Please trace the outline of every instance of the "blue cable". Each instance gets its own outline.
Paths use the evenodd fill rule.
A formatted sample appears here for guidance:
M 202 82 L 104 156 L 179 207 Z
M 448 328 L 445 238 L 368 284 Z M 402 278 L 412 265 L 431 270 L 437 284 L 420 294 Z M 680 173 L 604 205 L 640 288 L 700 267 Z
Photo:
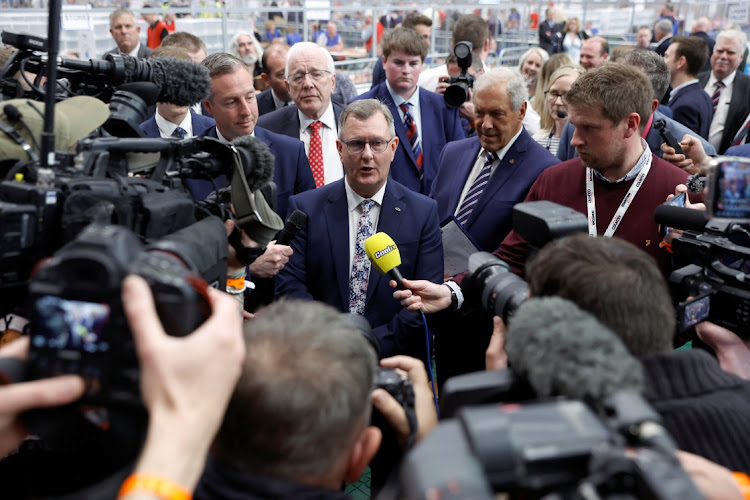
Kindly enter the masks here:
M 427 362 L 428 364 L 427 369 L 430 382 L 431 381 L 433 398 L 438 419 L 440 418 L 440 413 L 438 401 L 437 399 L 435 383 L 432 371 L 431 345 L 430 334 L 425 315 L 420 308 L 419 312 L 422 318 L 424 326 L 426 339 L 427 355 Z

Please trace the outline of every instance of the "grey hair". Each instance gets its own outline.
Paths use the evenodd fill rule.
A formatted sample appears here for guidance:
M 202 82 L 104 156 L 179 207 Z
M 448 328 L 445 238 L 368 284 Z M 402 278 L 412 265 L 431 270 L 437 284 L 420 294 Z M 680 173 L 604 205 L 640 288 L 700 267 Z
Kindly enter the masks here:
M 662 33 L 671 34 L 673 33 L 673 23 L 668 19 L 663 19 L 655 23 L 654 30 Z
M 246 71 L 248 71 L 246 66 L 239 58 L 227 53 L 215 53 L 206 57 L 201 63 L 204 66 L 209 70 L 210 79 L 220 76 L 233 73 L 239 69 Z M 211 89 L 207 98 L 208 101 L 212 102 L 213 96 L 213 89 Z
M 736 29 L 726 29 L 719 32 L 716 37 L 716 42 L 718 43 L 720 39 L 727 38 L 740 40 L 739 41 L 741 45 L 739 55 L 741 58 L 746 49 L 747 45 L 747 35 L 743 31 Z
M 348 452 L 363 429 L 368 425 L 371 411 L 371 394 L 377 362 L 374 350 L 357 328 L 345 316 L 329 306 L 314 302 L 289 300 L 277 302 L 262 310 L 243 328 L 248 349 L 245 364 L 216 440 L 216 453 L 219 458 L 239 468 L 261 476 L 274 476 L 298 481 L 306 477 L 320 477 L 329 473 L 343 454 Z
M 510 97 L 512 111 L 519 110 L 528 97 L 528 93 L 525 81 L 522 75 L 517 69 L 504 67 L 499 67 L 493 69 L 479 77 L 475 83 L 474 88 L 474 97 L 480 92 L 488 88 L 493 88 L 504 84 Z
M 395 135 L 394 119 L 387 105 L 376 99 L 363 99 L 351 102 L 341 113 L 338 126 L 338 139 L 343 141 L 344 135 L 344 130 L 347 119 L 351 116 L 363 121 L 369 119 L 378 112 L 382 113 L 386 120 L 391 140 Z
M 244 31 L 240 31 L 234 35 L 230 42 L 229 51 L 230 54 L 240 59 L 238 50 L 239 48 L 239 38 L 243 36 L 248 36 L 251 40 L 254 47 L 257 55 L 257 60 L 259 64 L 262 59 L 263 53 L 264 52 L 263 48 L 254 35 L 254 34 Z
M 126 8 L 118 8 L 110 14 L 109 19 L 111 28 L 114 24 L 115 20 L 120 17 L 127 15 L 132 16 L 135 21 L 137 25 L 137 20 L 133 12 Z
M 311 52 L 317 52 L 324 55 L 326 62 L 326 69 L 335 75 L 335 68 L 332 56 L 329 51 L 312 42 L 299 42 L 292 46 L 287 54 L 287 60 L 285 70 L 285 76 L 288 78 L 290 74 L 290 66 L 294 59 L 300 55 Z
M 645 49 L 638 48 L 623 55 L 618 61 L 618 63 L 634 67 L 639 69 L 647 75 L 650 80 L 653 91 L 654 98 L 661 100 L 670 85 L 670 75 L 669 70 L 663 58 L 653 51 Z
M 548 60 L 549 60 L 549 53 L 545 50 L 539 47 L 533 47 L 524 52 L 519 61 L 518 67 L 519 71 L 523 65 L 531 54 L 535 53 L 542 58 L 542 64 Z

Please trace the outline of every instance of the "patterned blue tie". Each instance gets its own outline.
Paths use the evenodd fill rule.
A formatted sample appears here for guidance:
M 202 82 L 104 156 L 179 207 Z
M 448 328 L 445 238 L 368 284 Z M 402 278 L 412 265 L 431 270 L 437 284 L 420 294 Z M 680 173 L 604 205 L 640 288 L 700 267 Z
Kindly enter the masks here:
M 179 127 L 176 127 L 171 135 L 173 137 L 180 139 L 184 139 L 186 135 L 187 131 L 182 128 L 178 126 Z
M 351 313 L 362 315 L 364 314 L 370 270 L 370 262 L 365 252 L 364 245 L 365 240 L 371 236 L 374 232 L 373 222 L 370 212 L 375 203 L 372 199 L 365 199 L 360 204 L 362 211 L 357 229 L 355 250 L 350 280 L 349 303 L 349 309 Z
M 474 208 L 482 195 L 483 190 L 486 186 L 491 175 L 491 165 L 497 158 L 496 153 L 486 153 L 486 160 L 483 167 L 467 193 L 456 217 L 459 224 L 465 226 Z

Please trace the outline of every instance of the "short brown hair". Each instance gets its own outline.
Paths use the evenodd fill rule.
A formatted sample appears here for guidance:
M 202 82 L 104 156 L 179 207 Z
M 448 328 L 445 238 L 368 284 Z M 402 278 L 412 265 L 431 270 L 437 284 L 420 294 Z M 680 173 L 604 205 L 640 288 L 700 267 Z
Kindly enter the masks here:
M 162 40 L 161 46 L 174 46 L 181 47 L 190 53 L 195 53 L 200 51 L 201 49 L 205 52 L 207 52 L 205 43 L 198 37 L 190 33 L 184 32 L 175 32 L 170 34 Z
M 554 241 L 545 246 L 528 264 L 526 272 L 530 295 L 535 297 L 558 296 L 569 300 L 591 314 L 617 334 L 632 354 L 636 356 L 671 350 L 676 320 L 674 309 L 665 281 L 655 262 L 650 256 L 627 241 L 617 238 L 591 237 L 586 234 L 579 234 Z M 587 73 L 578 80 L 586 78 Z
M 468 41 L 472 43 L 473 47 L 473 53 L 478 56 L 482 50 L 485 43 L 490 38 L 490 33 L 486 21 L 480 17 L 473 14 L 468 14 L 460 17 L 454 27 L 452 37 L 452 43 L 454 47 L 459 41 Z
M 407 15 L 402 22 L 401 27 L 406 28 L 414 29 L 418 25 L 424 25 L 428 27 L 432 27 L 432 20 L 428 17 L 422 14 L 416 12 L 412 12 Z
M 609 63 L 601 67 L 590 70 L 576 80 L 564 98 L 564 102 L 569 106 L 598 109 L 602 115 L 608 119 L 615 125 L 619 124 L 632 112 L 638 113 L 640 117 L 640 127 L 644 127 L 652 112 L 653 89 L 649 80 L 644 73 L 633 67 L 615 63 Z
M 151 56 L 152 59 L 157 58 L 172 58 L 189 61 L 192 61 L 189 54 L 184 48 L 176 46 L 165 46 L 161 45 L 155 49 Z
M 677 44 L 674 53 L 675 61 L 681 57 L 685 56 L 687 64 L 687 74 L 690 76 L 697 76 L 705 66 L 708 59 L 708 44 L 701 38 L 693 36 L 674 36 L 669 45 Z
M 385 59 L 389 57 L 391 53 L 395 51 L 405 53 L 411 56 L 420 56 L 422 61 L 424 61 L 429 50 L 427 42 L 414 30 L 410 28 L 399 27 L 386 34 L 382 41 L 382 52 Z

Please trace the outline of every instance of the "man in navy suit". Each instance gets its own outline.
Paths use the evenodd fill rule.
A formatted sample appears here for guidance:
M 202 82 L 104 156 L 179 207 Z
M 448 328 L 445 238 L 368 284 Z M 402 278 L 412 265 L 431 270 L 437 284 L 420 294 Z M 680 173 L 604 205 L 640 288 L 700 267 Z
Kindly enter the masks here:
M 206 131 L 205 136 L 214 137 L 227 142 L 244 135 L 253 135 L 267 145 L 274 157 L 274 181 L 278 188 L 276 210 L 282 217 L 285 213 L 289 196 L 314 188 L 314 184 L 307 159 L 301 142 L 268 131 L 256 126 L 258 114 L 252 77 L 239 59 L 224 53 L 208 56 L 203 63 L 209 70 L 211 78 L 211 89 L 208 99 L 203 102 L 216 120 L 216 126 Z
M 708 47 L 702 39 L 694 37 L 675 36 L 664 54 L 664 59 L 670 72 L 670 82 L 672 89 L 669 100 L 668 105 L 673 111 L 673 119 L 687 127 L 707 140 L 713 114 L 711 99 L 705 92 L 697 79 L 698 75 L 708 59 Z
M 546 18 L 543 22 L 539 24 L 538 32 L 539 38 L 539 47 L 545 50 L 550 56 L 561 51 L 561 44 L 563 36 L 562 31 L 562 26 L 554 21 L 556 12 L 554 7 L 547 7 L 545 14 Z
M 131 11 L 125 8 L 119 8 L 110 14 L 110 32 L 117 45 L 114 49 L 108 51 L 103 54 L 127 55 L 141 59 L 148 59 L 154 51 L 139 41 L 140 28 L 134 15 Z
M 393 238 L 401 255 L 400 271 L 405 277 L 420 278 L 436 283 L 442 282 L 443 256 L 436 202 L 410 190 L 389 177 L 390 165 L 397 151 L 399 140 L 395 133 L 393 117 L 387 107 L 375 100 L 362 100 L 351 103 L 342 114 L 342 128 L 337 146 L 346 173 L 345 178 L 321 188 L 294 196 L 289 201 L 289 210 L 300 209 L 309 215 L 308 224 L 292 242 L 293 254 L 276 279 L 276 297 L 288 296 L 325 302 L 343 312 L 352 312 L 365 316 L 380 341 L 383 356 L 408 353 L 424 358 L 423 330 L 418 316 L 405 310 L 393 297 L 388 278 L 371 269 L 362 249 L 363 240 L 375 231 L 384 232 Z
M 438 202 L 440 221 L 455 216 L 482 249 L 489 252 L 495 250 L 512 228 L 512 207 L 524 200 L 531 186 L 541 172 L 559 160 L 531 138 L 522 125 L 527 105 L 527 93 L 523 78 L 518 72 L 505 68 L 497 68 L 479 77 L 475 84 L 473 99 L 477 117 L 476 124 L 477 136 L 446 144 L 440 157 L 437 176 L 432 185 L 431 197 Z M 487 155 L 493 155 L 491 164 L 487 165 Z
M 258 125 L 273 132 L 301 140 L 304 144 L 315 182 L 317 187 L 339 180 L 345 175 L 336 147 L 339 119 L 343 106 L 331 99 L 335 86 L 335 70 L 332 57 L 326 49 L 310 42 L 300 42 L 291 47 L 287 55 L 286 76 L 286 85 L 295 105 L 282 108 L 259 118 Z
M 400 183 L 417 192 L 428 194 L 436 174 L 439 155 L 445 145 L 451 141 L 466 138 L 457 108 L 448 109 L 443 97 L 418 86 L 419 75 L 429 47 L 424 39 L 414 30 L 406 28 L 396 28 L 385 36 L 382 43 L 384 68 L 387 80 L 356 99 L 377 99 L 387 105 L 396 121 L 396 132 L 399 138 L 399 145 L 392 167 L 391 176 Z
M 202 136 L 215 125 L 214 119 L 199 114 L 192 111 L 190 106 L 178 106 L 174 104 L 157 101 L 155 114 L 149 119 L 139 125 L 148 138 L 166 138 L 173 137 L 181 139 Z M 185 49 L 175 46 L 160 46 L 152 53 L 152 58 L 170 57 L 188 61 L 191 61 L 191 57 Z
M 263 72 L 260 76 L 268 88 L 260 93 L 257 97 L 259 116 L 262 116 L 293 103 L 286 85 L 285 70 L 287 55 L 289 49 L 288 45 L 281 43 L 273 43 L 264 50 L 262 57 L 262 64 Z

